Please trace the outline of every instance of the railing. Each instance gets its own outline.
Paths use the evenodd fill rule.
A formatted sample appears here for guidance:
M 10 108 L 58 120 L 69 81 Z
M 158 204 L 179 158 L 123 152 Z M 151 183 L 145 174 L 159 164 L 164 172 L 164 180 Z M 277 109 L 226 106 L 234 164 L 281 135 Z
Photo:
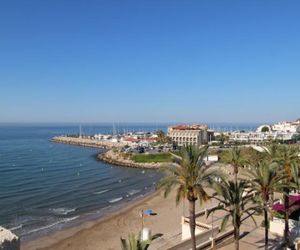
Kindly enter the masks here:
M 232 228 L 224 232 L 217 234 L 219 230 L 215 230 L 219 228 L 213 228 L 214 232 L 211 230 L 204 232 L 199 235 L 196 236 L 197 250 L 205 250 L 210 249 L 219 248 L 228 244 L 232 242 L 234 238 L 234 228 Z M 190 250 L 191 248 L 192 243 L 191 239 L 188 239 L 172 247 L 167 248 L 166 250 Z M 213 237 L 209 237 L 213 234 L 211 233 L 216 233 L 216 236 L 212 238 Z M 209 240 L 204 240 L 205 238 Z
M 196 227 L 200 228 L 201 229 L 208 230 L 212 228 L 211 226 L 204 223 L 198 222 L 196 220 Z M 182 217 L 182 223 L 186 223 L 189 224 L 190 220 L 188 217 Z
M 219 227 L 217 226 L 213 228 L 202 232 L 200 234 L 196 235 L 196 241 L 197 245 L 199 245 L 205 242 L 213 235 L 217 235 L 219 232 Z M 191 248 L 192 243 L 191 239 L 187 239 L 172 247 L 165 249 L 168 250 L 186 250 Z
M 222 247 L 230 243 L 234 240 L 234 228 L 232 228 L 229 230 L 219 234 L 215 237 L 211 238 L 208 240 L 199 245 L 197 245 L 197 250 L 203 250 L 214 249 Z

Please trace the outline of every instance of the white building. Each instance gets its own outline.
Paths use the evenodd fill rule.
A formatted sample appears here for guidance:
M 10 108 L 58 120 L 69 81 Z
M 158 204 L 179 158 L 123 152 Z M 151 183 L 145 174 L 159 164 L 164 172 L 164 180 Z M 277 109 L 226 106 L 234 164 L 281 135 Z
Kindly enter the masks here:
M 299 119 L 294 122 L 280 122 L 276 124 L 272 125 L 267 125 L 265 124 L 258 127 L 255 132 L 234 132 L 230 134 L 230 138 L 229 139 L 230 141 L 245 142 L 258 142 L 274 140 L 285 141 L 291 141 L 296 136 L 300 133 L 300 119 Z
M 297 129 L 300 124 L 300 121 L 299 120 L 295 122 L 280 122 L 276 124 L 273 125 L 272 128 L 273 131 L 286 132 L 294 133 L 297 132 Z
M 198 145 L 207 144 L 208 142 L 208 127 L 205 125 L 177 125 L 179 126 L 174 126 L 168 127 L 168 131 L 167 135 L 171 138 L 173 142 L 178 143 L 176 144 L 180 146 L 189 145 Z

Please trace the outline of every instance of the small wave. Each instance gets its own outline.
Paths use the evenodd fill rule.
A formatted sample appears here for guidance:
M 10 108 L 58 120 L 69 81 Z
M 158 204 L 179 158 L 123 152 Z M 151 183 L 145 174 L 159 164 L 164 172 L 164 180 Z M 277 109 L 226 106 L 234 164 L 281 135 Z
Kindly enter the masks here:
M 123 197 L 120 197 L 116 198 L 109 200 L 109 203 L 114 203 L 119 201 L 123 199 Z
M 14 227 L 7 229 L 11 231 L 12 231 L 20 229 L 23 227 L 23 224 L 19 224 L 21 225 L 15 226 Z
M 102 194 L 107 192 L 111 190 L 109 189 L 105 190 L 99 191 L 98 192 L 94 192 L 94 194 Z
M 81 216 L 75 216 L 73 217 L 67 218 L 56 222 L 42 227 L 36 228 L 26 232 L 25 235 L 31 234 L 39 231 L 48 229 L 59 224 L 68 222 L 76 219 L 80 217 Z
M 99 210 L 104 210 L 108 209 L 112 207 L 111 205 L 104 207 Z
M 77 216 L 76 216 L 64 219 L 61 223 L 66 222 L 72 221 L 80 217 L 79 215 Z
M 103 211 L 108 209 L 112 207 L 111 205 L 104 207 L 97 211 L 97 214 L 102 212 Z
M 51 212 L 57 215 L 66 215 L 72 212 L 76 211 L 76 208 L 69 208 L 71 209 L 67 208 L 53 208 L 48 210 L 52 211 Z
M 132 190 L 128 192 L 129 195 L 133 195 L 138 193 L 142 190 Z

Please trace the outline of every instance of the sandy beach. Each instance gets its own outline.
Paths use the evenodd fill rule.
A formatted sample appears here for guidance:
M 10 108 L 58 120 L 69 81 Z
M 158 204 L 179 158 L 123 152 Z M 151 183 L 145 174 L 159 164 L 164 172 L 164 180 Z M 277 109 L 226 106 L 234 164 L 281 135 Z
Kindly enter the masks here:
M 59 250 L 72 249 L 76 250 L 115 249 L 120 249 L 120 237 L 127 237 L 129 232 L 138 233 L 141 229 L 141 220 L 140 213 L 142 209 L 152 209 L 157 215 L 145 218 L 145 227 L 151 228 L 152 234 L 163 234 L 160 238 L 155 240 L 149 249 L 162 249 L 169 245 L 180 241 L 181 224 L 181 216 L 183 213 L 187 214 L 187 204 L 181 204 L 176 207 L 175 200 L 175 192 L 173 192 L 165 199 L 162 192 L 155 192 L 147 197 L 128 206 L 118 213 L 114 213 L 106 216 L 96 221 L 83 223 L 82 225 L 54 233 L 54 234 L 21 244 L 21 250 L 28 250 L 40 249 L 47 250 Z
M 149 248 L 151 250 L 161 250 L 166 249 L 175 245 L 181 241 L 181 215 L 188 215 L 188 204 L 186 201 L 176 206 L 175 201 L 175 196 L 176 190 L 173 190 L 167 198 L 164 198 L 162 191 L 158 191 L 149 195 L 141 200 L 133 202 L 117 213 L 111 213 L 97 220 L 86 222 L 78 226 L 67 229 L 27 242 L 21 243 L 21 250 L 65 250 L 69 249 L 74 250 L 117 250 L 121 249 L 120 242 L 120 237 L 126 238 L 130 232 L 137 234 L 141 229 L 141 219 L 140 214 L 142 210 L 151 209 L 158 215 L 145 217 L 144 227 L 150 228 L 152 235 L 161 233 L 161 237 L 153 241 Z M 248 249 L 257 249 L 263 246 L 264 232 L 260 225 L 262 220 L 262 216 L 255 216 L 257 224 L 256 226 L 249 217 L 244 223 L 241 228 L 241 238 L 240 245 Z M 224 211 L 216 211 L 213 216 L 206 219 L 204 215 L 199 221 L 208 224 L 220 225 L 224 215 Z M 217 204 L 216 200 L 211 200 L 201 206 L 197 201 L 196 205 L 196 212 Z M 234 249 L 233 242 L 221 249 Z M 275 244 L 279 244 L 270 233 L 270 240 Z M 226 228 L 229 228 L 233 225 L 229 222 Z

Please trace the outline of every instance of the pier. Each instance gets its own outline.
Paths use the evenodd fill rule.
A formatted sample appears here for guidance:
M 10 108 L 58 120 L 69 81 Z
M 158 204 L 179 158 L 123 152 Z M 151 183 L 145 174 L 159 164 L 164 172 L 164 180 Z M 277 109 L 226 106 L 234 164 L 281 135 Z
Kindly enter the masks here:
M 89 138 L 76 137 L 64 136 L 56 136 L 52 138 L 51 141 L 59 143 L 62 143 L 76 145 L 88 147 L 104 148 L 108 149 L 115 148 L 121 148 L 127 144 L 120 142 L 115 142 L 104 140 L 100 140 Z

